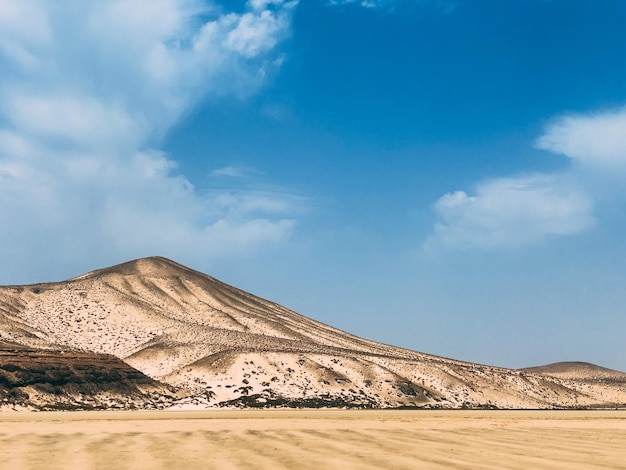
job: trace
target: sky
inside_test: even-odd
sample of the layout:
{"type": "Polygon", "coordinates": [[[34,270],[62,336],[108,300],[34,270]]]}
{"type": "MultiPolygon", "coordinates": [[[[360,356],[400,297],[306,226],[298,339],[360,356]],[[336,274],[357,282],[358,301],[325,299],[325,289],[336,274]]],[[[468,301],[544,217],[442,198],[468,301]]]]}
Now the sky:
{"type": "Polygon", "coordinates": [[[165,256],[320,321],[367,338],[441,356],[514,368],[578,360],[626,371],[626,65],[626,2],[567,0],[127,0],[80,1],[0,0],[0,285],[61,281],[95,269],[146,256],[165,256]]]}

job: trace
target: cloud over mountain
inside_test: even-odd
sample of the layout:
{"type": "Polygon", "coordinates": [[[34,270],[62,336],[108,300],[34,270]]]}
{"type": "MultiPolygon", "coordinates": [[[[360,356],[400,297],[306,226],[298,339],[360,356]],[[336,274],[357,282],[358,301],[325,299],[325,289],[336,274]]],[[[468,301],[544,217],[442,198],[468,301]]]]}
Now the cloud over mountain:
{"type": "Polygon", "coordinates": [[[0,264],[19,266],[24,253],[53,255],[70,264],[89,253],[99,252],[102,259],[124,257],[144,250],[181,253],[190,247],[201,256],[239,252],[289,237],[302,201],[280,188],[270,192],[248,186],[232,187],[237,194],[196,187],[176,170],[176,162],[159,148],[162,137],[203,99],[244,98],[255,92],[278,65],[276,46],[289,35],[293,2],[250,1],[238,12],[193,0],[76,2],[60,4],[52,2],[7,0],[0,3],[0,61],[3,71],[0,84],[0,221],[2,225],[0,264]]]}

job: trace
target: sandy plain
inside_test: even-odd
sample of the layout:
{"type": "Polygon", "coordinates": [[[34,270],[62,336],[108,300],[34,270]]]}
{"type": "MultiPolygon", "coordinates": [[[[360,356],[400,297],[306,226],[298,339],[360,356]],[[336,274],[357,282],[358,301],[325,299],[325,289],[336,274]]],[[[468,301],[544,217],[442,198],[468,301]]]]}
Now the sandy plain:
{"type": "Polygon", "coordinates": [[[419,411],[269,410],[231,411],[214,411],[109,412],[74,412],[0,413],[0,460],[2,468],[17,470],[26,469],[277,469],[451,469],[605,468],[626,469],[626,411],[419,411]]]}

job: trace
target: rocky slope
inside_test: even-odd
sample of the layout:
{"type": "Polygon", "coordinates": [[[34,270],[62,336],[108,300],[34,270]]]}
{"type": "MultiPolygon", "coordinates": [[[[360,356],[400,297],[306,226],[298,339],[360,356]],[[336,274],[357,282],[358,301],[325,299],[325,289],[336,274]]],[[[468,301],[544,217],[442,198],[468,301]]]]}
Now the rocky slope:
{"type": "MultiPolygon", "coordinates": [[[[359,338],[298,314],[272,302],[259,298],[166,259],[157,257],[138,260],[94,272],[60,283],[0,287],[0,339],[34,349],[60,350],[67,349],[114,356],[154,379],[177,389],[182,397],[176,406],[267,406],[446,407],[549,408],[626,406],[626,374],[615,372],[610,381],[593,379],[594,366],[579,376],[557,374],[554,368],[513,370],[463,362],[399,348],[359,338]]],[[[138,399],[137,406],[148,406],[138,399]]]]}
{"type": "Polygon", "coordinates": [[[47,410],[96,409],[105,409],[164,408],[171,405],[179,398],[172,390],[135,369],[114,356],[68,350],[50,350],[29,348],[13,343],[0,341],[0,406],[7,408],[47,410]]]}

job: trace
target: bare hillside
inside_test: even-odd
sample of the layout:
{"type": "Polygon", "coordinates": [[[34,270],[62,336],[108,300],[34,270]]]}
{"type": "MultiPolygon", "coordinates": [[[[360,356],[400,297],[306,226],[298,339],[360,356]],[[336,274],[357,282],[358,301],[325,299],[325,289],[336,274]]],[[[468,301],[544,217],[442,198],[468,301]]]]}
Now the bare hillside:
{"type": "Polygon", "coordinates": [[[172,390],[135,369],[114,356],[65,349],[58,350],[35,349],[8,342],[0,341],[0,404],[7,408],[47,410],[59,409],[63,410],[82,409],[131,409],[139,407],[156,409],[168,407],[179,398],[172,390]]]}
{"type": "Polygon", "coordinates": [[[114,356],[154,379],[179,389],[187,395],[177,406],[271,406],[446,407],[550,408],[624,406],[626,402],[626,376],[590,383],[586,374],[561,376],[534,369],[514,370],[468,363],[434,356],[362,339],[313,320],[166,259],[155,256],[96,271],[61,283],[0,287],[0,339],[36,349],[58,350],[67,349],[114,356]]]}

